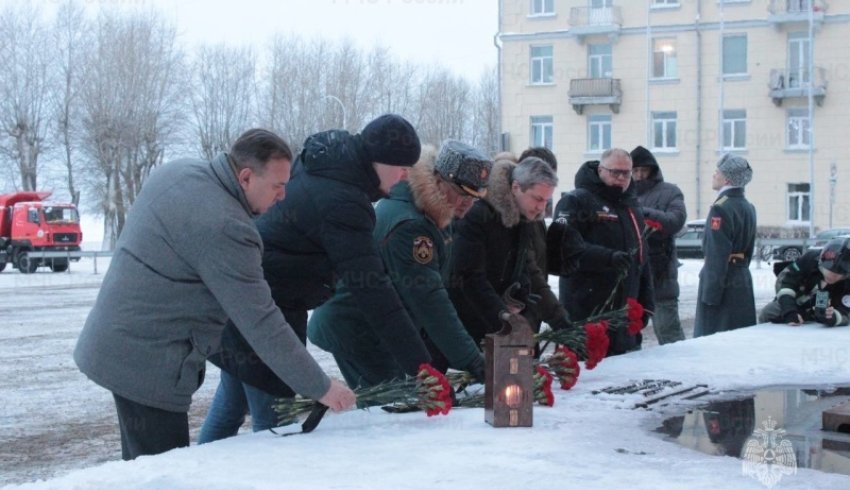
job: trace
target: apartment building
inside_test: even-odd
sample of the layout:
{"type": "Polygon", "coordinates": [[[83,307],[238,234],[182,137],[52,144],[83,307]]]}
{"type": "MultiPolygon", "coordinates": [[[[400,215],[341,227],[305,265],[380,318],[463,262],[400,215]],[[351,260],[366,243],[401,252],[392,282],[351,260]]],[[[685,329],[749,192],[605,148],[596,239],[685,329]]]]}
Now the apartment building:
{"type": "Polygon", "coordinates": [[[666,180],[681,186],[691,219],[704,217],[715,196],[710,184],[717,160],[727,151],[745,156],[754,168],[754,178],[747,191],[758,212],[759,225],[819,229],[850,224],[850,31],[850,0],[500,0],[499,64],[503,148],[519,153],[529,145],[546,145],[559,156],[560,192],[572,190],[575,173],[582,162],[598,158],[606,148],[619,147],[630,150],[640,143],[656,155],[666,180]]]}

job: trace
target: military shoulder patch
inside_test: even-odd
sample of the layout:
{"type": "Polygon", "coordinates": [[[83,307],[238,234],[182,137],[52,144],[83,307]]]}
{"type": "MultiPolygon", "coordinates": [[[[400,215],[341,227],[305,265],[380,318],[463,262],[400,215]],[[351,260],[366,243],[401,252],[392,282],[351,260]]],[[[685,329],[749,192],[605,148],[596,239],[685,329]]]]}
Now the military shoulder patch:
{"type": "Polygon", "coordinates": [[[712,216],[710,225],[711,229],[715,231],[720,229],[722,224],[722,218],[720,217],[713,217],[712,216]]]}
{"type": "Polygon", "coordinates": [[[419,236],[414,239],[413,246],[413,257],[415,261],[423,265],[428,264],[433,260],[433,242],[431,238],[426,236],[419,236]]]}

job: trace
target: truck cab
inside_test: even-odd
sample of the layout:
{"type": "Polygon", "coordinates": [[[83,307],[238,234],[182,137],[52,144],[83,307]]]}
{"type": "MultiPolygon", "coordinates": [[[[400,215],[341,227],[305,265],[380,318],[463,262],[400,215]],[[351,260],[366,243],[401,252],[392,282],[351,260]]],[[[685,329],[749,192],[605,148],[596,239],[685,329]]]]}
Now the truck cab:
{"type": "Polygon", "coordinates": [[[72,203],[44,202],[51,192],[20,192],[0,196],[0,272],[10,263],[24,273],[34,272],[39,266],[48,266],[55,272],[62,272],[68,269],[70,260],[79,260],[82,235],[78,211],[72,203]]]}

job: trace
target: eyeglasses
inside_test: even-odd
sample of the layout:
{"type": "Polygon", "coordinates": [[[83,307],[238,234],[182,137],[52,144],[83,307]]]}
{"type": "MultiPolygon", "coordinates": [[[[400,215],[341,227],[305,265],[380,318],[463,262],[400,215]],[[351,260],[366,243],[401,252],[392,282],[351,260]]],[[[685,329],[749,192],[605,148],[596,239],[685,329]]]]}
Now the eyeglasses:
{"type": "Polygon", "coordinates": [[[632,170],[627,170],[611,169],[601,165],[598,167],[607,171],[611,174],[611,176],[615,178],[626,179],[630,178],[632,175],[632,170]]]}
{"type": "Polygon", "coordinates": [[[462,198],[469,200],[476,201],[486,196],[487,190],[486,188],[475,188],[458,182],[454,182],[445,178],[440,179],[445,183],[462,198]]]}

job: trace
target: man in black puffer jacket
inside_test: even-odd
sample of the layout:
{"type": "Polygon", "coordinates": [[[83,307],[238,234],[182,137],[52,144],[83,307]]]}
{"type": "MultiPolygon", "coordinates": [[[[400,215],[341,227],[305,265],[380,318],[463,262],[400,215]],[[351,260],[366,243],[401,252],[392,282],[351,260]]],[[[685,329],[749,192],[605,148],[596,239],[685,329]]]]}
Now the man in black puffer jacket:
{"type": "MultiPolygon", "coordinates": [[[[635,298],[650,313],[654,308],[652,286],[647,247],[643,237],[644,221],[631,179],[632,165],[629,153],[621,149],[609,149],[602,154],[601,161],[588,161],[581,166],[575,177],[575,190],[565,195],[556,205],[554,220],[547,233],[547,249],[550,272],[560,275],[559,298],[573,320],[582,320],[601,310],[610,296],[612,308],[624,307],[628,298],[635,298]]],[[[625,328],[615,332],[609,331],[610,341],[608,355],[616,355],[640,348],[641,334],[630,335],[625,328]]],[[[648,319],[648,314],[644,315],[644,327],[648,319]]]]}
{"type": "MultiPolygon", "coordinates": [[[[353,135],[343,130],[324,131],[308,137],[301,153],[293,165],[292,177],[286,189],[286,197],[255,222],[264,244],[263,269],[275,302],[302,341],[306,342],[307,312],[325,302],[333,295],[337,283],[344,284],[373,329],[406,374],[415,375],[420,364],[432,361],[428,351],[385,271],[372,237],[376,216],[372,203],[388,195],[391,187],[406,177],[408,169],[419,160],[421,148],[419,138],[410,123],[398,115],[386,114],[370,122],[360,134],[353,135]]],[[[221,382],[200,439],[206,442],[231,435],[242,424],[235,415],[258,406],[268,413],[273,396],[292,396],[292,392],[260,361],[234,328],[226,328],[222,338],[222,354],[212,359],[223,369],[221,382]],[[247,389],[242,393],[234,377],[269,393],[267,397],[247,389]]]]}
{"type": "Polygon", "coordinates": [[[665,182],[660,168],[653,154],[643,146],[637,146],[631,153],[633,164],[634,184],[645,219],[654,221],[662,227],[653,232],[647,237],[650,265],[652,269],[655,307],[652,319],[653,328],[660,345],[685,339],[678,312],[679,301],[678,262],[675,245],[675,236],[682,228],[687,218],[686,209],[682,192],[679,187],[671,183],[665,182]]]}

